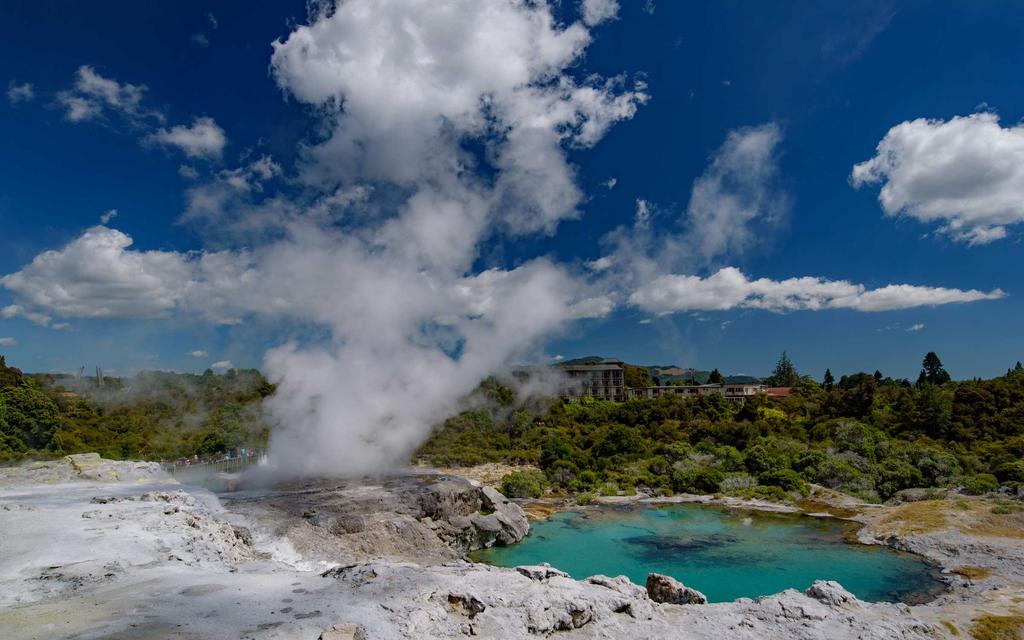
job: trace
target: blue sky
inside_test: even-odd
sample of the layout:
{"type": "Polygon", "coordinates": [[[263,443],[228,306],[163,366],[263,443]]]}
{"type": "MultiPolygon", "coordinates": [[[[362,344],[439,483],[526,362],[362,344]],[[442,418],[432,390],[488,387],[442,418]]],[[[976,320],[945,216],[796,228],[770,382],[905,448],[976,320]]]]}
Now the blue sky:
{"type": "MultiPolygon", "coordinates": [[[[955,377],[998,375],[1024,354],[1020,260],[1024,210],[1024,86],[1019,81],[1024,61],[1024,6],[1010,2],[947,3],[621,2],[612,17],[583,24],[580,4],[566,0],[549,8],[553,23],[530,37],[575,33],[574,54],[537,61],[505,31],[498,36],[535,68],[527,83],[550,91],[549,63],[576,87],[594,88],[606,103],[558,94],[558,104],[604,127],[596,136],[553,127],[559,151],[530,173],[518,166],[552,151],[549,145],[514,147],[500,137],[551,104],[503,84],[496,91],[497,125],[480,134],[479,115],[453,111],[443,93],[409,101],[399,82],[348,79],[360,71],[297,46],[304,24],[314,48],[342,47],[359,64],[390,52],[385,41],[353,37],[343,11],[308,16],[305,3],[70,3],[15,2],[5,5],[0,71],[8,96],[0,108],[0,276],[2,353],[24,369],[62,371],[97,365],[124,373],[144,367],[199,371],[216,362],[263,367],[265,351],[283,343],[364,345],[371,355],[391,348],[362,334],[376,325],[382,335],[474,359],[473,344],[501,344],[466,376],[524,357],[614,355],[632,361],[765,374],[784,348],[805,373],[871,371],[913,377],[925,352],[936,350],[955,377]],[[332,287],[378,252],[413,253],[435,240],[431,235],[376,245],[416,195],[439,193],[471,211],[481,196],[487,211],[434,218],[446,205],[434,197],[423,215],[430,230],[446,229],[440,246],[457,246],[464,234],[477,234],[460,255],[430,255],[391,273],[387,266],[350,277],[375,285],[332,287]],[[537,268],[510,289],[486,290],[455,323],[406,284],[419,276],[442,290],[482,290],[503,274],[537,268]],[[419,121],[435,110],[456,122],[451,154],[430,150],[451,140],[443,127],[418,158],[419,121]],[[833,284],[862,285],[861,293],[901,284],[880,303],[833,284]],[[345,200],[326,222],[311,211],[330,194],[345,200]],[[542,315],[555,302],[527,296],[538,289],[559,292],[565,308],[542,315]],[[227,193],[233,177],[240,188],[199,212],[197,196],[227,193]],[[110,210],[117,211],[79,250],[68,250],[110,210]],[[527,327],[492,319],[497,313],[540,317],[527,327]],[[409,316],[392,334],[375,313],[409,316]],[[854,166],[880,157],[855,188],[854,166]],[[381,148],[384,169],[356,153],[381,148]],[[131,237],[131,246],[108,247],[114,230],[131,237]],[[461,158],[458,174],[434,171],[453,157],[461,158]],[[555,212],[529,198],[570,201],[555,212]],[[694,206],[694,184],[705,184],[711,193],[694,206]],[[489,296],[527,301],[506,309],[489,296]],[[888,210],[878,199],[883,187],[894,194],[888,210]],[[547,178],[569,168],[570,185],[547,178]],[[356,146],[322,144],[351,135],[356,146]],[[541,223],[519,213],[541,207],[541,223]],[[233,264],[219,271],[211,256],[233,264]],[[511,190],[495,187],[507,173],[511,190]],[[875,155],[884,139],[891,155],[875,155]]],[[[396,1],[350,21],[365,31],[412,23],[437,56],[451,95],[491,86],[507,67],[480,63],[450,41],[480,34],[489,53],[486,17],[416,11],[415,1],[396,1]]],[[[549,10],[495,1],[532,19],[549,10]]],[[[360,355],[335,347],[338,362],[358,362],[360,355]]],[[[423,78],[397,70],[415,89],[423,78]]],[[[617,3],[593,0],[593,11],[617,3]]]]}

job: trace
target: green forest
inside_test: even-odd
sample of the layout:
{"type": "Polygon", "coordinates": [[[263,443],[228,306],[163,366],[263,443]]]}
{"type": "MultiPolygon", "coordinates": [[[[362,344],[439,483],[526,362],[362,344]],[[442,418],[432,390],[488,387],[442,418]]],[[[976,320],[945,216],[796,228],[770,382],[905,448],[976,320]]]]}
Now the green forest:
{"type": "Polygon", "coordinates": [[[27,458],[43,458],[82,452],[96,452],[107,458],[121,459],[169,460],[183,456],[212,454],[240,447],[259,446],[266,441],[268,429],[261,415],[261,400],[273,392],[273,387],[256,370],[232,370],[219,376],[208,370],[201,375],[154,372],[143,372],[131,378],[84,378],[43,374],[26,375],[16,368],[7,366],[4,356],[0,356],[0,461],[27,458]]]}
{"type": "Polygon", "coordinates": [[[827,370],[820,383],[800,374],[784,353],[768,383],[793,387],[794,394],[785,398],[756,397],[739,404],[716,394],[687,399],[675,394],[616,403],[585,398],[577,402],[555,402],[544,408],[517,405],[513,391],[492,380],[485,390],[493,399],[492,407],[463,413],[448,420],[421,449],[422,458],[436,465],[462,465],[490,462],[536,465],[542,472],[517,472],[505,478],[504,490],[517,497],[537,496],[546,489],[567,493],[612,495],[645,487],[656,493],[717,493],[779,500],[804,493],[812,482],[872,501],[886,500],[902,489],[921,487],[957,487],[974,494],[1005,488],[1018,496],[1024,486],[1024,370],[1018,362],[1006,375],[988,380],[951,381],[937,354],[929,353],[915,382],[887,377],[878,372],[843,376],[838,380],[827,370]]]}
{"type": "MultiPolygon", "coordinates": [[[[540,470],[510,474],[503,488],[515,497],[536,496],[545,491],[585,495],[630,493],[642,487],[654,493],[716,493],[781,500],[799,495],[813,482],[872,501],[886,500],[902,489],[920,487],[959,487],[974,494],[1002,489],[1018,495],[1024,492],[1024,368],[1018,363],[1003,376],[988,380],[951,381],[937,354],[929,353],[915,382],[862,372],[837,379],[827,370],[820,383],[805,375],[783,354],[767,383],[794,388],[791,397],[756,396],[739,403],[717,395],[686,398],[675,394],[617,403],[584,398],[578,401],[517,397],[516,385],[489,379],[482,384],[472,405],[480,408],[455,415],[436,427],[414,458],[442,467],[494,462],[533,466],[540,470]]],[[[105,457],[162,460],[265,445],[270,428],[261,412],[262,400],[275,391],[257,370],[232,370],[220,375],[208,371],[201,375],[146,372],[131,378],[86,378],[23,373],[0,358],[0,460],[11,461],[93,451],[105,457]]],[[[631,367],[626,382],[636,385],[651,384],[645,372],[631,367]]]]}

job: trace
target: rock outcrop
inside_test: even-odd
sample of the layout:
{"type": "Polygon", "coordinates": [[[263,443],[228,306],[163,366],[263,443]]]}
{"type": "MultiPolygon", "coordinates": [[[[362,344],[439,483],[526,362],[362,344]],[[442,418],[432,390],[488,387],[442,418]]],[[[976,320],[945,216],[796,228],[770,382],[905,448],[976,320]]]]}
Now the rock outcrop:
{"type": "Polygon", "coordinates": [[[549,563],[543,563],[539,565],[525,566],[515,567],[515,570],[522,575],[535,581],[543,581],[555,577],[568,578],[569,574],[551,567],[549,563]]]}
{"type": "Polygon", "coordinates": [[[680,605],[699,604],[707,604],[709,599],[701,592],[686,586],[672,577],[650,572],[646,581],[646,592],[654,602],[680,605]]]}
{"type": "Polygon", "coordinates": [[[513,544],[523,539],[529,531],[529,523],[522,509],[492,488],[479,486],[463,478],[427,473],[412,473],[389,478],[379,483],[363,481],[315,481],[287,485],[254,497],[246,494],[223,497],[228,506],[287,539],[306,557],[334,563],[348,564],[371,558],[436,563],[458,559],[475,550],[492,546],[513,544]]]}
{"type": "Polygon", "coordinates": [[[96,453],[72,454],[55,460],[29,462],[15,467],[0,468],[0,484],[21,483],[27,482],[53,484],[84,480],[103,482],[173,482],[170,476],[156,462],[122,461],[104,459],[96,453]]]}
{"type": "Polygon", "coordinates": [[[336,625],[320,634],[318,640],[366,640],[366,637],[361,627],[354,624],[343,624],[336,625]]]}

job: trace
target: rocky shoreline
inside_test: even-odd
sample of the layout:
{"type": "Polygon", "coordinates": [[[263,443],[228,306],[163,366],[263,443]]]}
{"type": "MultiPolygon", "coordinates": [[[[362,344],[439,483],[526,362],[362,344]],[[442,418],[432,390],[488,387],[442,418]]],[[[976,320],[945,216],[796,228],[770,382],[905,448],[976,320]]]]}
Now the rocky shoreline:
{"type": "Polygon", "coordinates": [[[934,528],[917,515],[946,506],[920,503],[864,510],[850,517],[861,522],[860,542],[887,545],[925,555],[948,572],[951,590],[927,605],[860,602],[836,583],[817,583],[807,590],[717,604],[670,604],[695,598],[667,582],[652,592],[623,578],[597,576],[575,581],[553,567],[505,569],[471,563],[461,558],[470,549],[520,540],[528,528],[522,509],[493,490],[456,477],[425,472],[376,482],[322,482],[237,492],[222,499],[205,489],[179,486],[150,465],[77,458],[0,471],[0,625],[6,638],[446,638],[466,636],[489,638],[948,638],[965,637],[980,616],[1020,616],[1024,597],[1024,540],[996,526],[1005,523],[972,501],[934,528]]]}

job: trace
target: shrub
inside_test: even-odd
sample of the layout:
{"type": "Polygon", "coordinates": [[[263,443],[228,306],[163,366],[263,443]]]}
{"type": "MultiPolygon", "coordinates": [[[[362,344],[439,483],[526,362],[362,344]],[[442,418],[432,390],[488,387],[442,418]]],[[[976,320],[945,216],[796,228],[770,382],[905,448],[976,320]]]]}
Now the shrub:
{"type": "Polygon", "coordinates": [[[923,477],[921,472],[917,467],[898,459],[890,458],[875,467],[875,485],[879,494],[883,499],[887,499],[902,489],[923,486],[923,477]]]}
{"type": "Polygon", "coordinates": [[[808,484],[800,474],[790,469],[765,471],[757,478],[762,485],[778,487],[787,492],[794,491],[804,494],[807,493],[808,484]]]}
{"type": "Polygon", "coordinates": [[[575,500],[576,505],[584,505],[591,504],[596,499],[596,495],[592,492],[586,491],[576,495],[575,500]]]}
{"type": "Polygon", "coordinates": [[[1024,461],[1015,461],[999,465],[995,470],[995,474],[998,479],[1002,481],[1024,482],[1024,461]]]}
{"type": "Polygon", "coordinates": [[[719,490],[724,493],[733,494],[750,490],[757,486],[757,480],[752,476],[746,473],[740,472],[728,474],[725,478],[719,485],[719,490]]]}
{"type": "Polygon", "coordinates": [[[794,469],[811,477],[815,477],[818,472],[819,467],[826,461],[827,456],[823,451],[816,449],[810,449],[798,455],[793,465],[794,469]]]}
{"type": "Polygon", "coordinates": [[[997,479],[993,474],[982,473],[967,477],[963,481],[963,490],[967,493],[973,495],[979,495],[998,490],[999,484],[997,479]]]}
{"type": "Polygon", "coordinates": [[[616,496],[619,492],[619,488],[617,484],[613,482],[609,482],[602,485],[599,490],[600,495],[605,496],[616,496]]]}
{"type": "Polygon", "coordinates": [[[873,458],[875,449],[875,435],[869,426],[854,420],[838,420],[832,424],[832,434],[833,440],[838,450],[851,451],[867,458],[873,458]]]}
{"type": "Polygon", "coordinates": [[[718,460],[723,470],[731,472],[744,470],[744,463],[745,459],[743,454],[733,446],[726,445],[714,449],[714,455],[718,460]]]}
{"type": "Polygon", "coordinates": [[[535,470],[529,470],[518,472],[512,472],[508,474],[502,479],[501,490],[506,497],[513,498],[538,498],[543,494],[546,483],[543,473],[535,470]]]}
{"type": "Polygon", "coordinates": [[[643,444],[635,429],[619,424],[613,424],[605,435],[594,447],[594,451],[598,456],[609,457],[620,454],[636,453],[642,450],[643,444]]]}
{"type": "Polygon", "coordinates": [[[547,477],[552,484],[564,487],[570,486],[574,484],[579,474],[579,469],[576,464],[567,460],[561,460],[552,464],[546,471],[547,477]]]}
{"type": "Polygon", "coordinates": [[[784,455],[778,452],[774,451],[763,445],[759,444],[752,447],[748,450],[745,463],[748,471],[757,474],[772,470],[782,469],[788,467],[788,461],[784,455]]]}
{"type": "Polygon", "coordinates": [[[598,476],[596,472],[588,469],[581,472],[579,475],[578,481],[581,486],[589,488],[595,486],[598,481],[598,476]]]}
{"type": "Polygon", "coordinates": [[[0,388],[0,406],[3,406],[3,418],[0,424],[5,436],[13,442],[19,442],[29,449],[42,449],[49,445],[58,424],[59,409],[47,395],[38,389],[28,386],[0,388]]]}
{"type": "Polygon", "coordinates": [[[772,407],[759,407],[757,413],[761,418],[770,423],[779,424],[786,422],[787,418],[785,411],[772,407]]]}
{"type": "Polygon", "coordinates": [[[542,445],[540,459],[540,466],[545,470],[560,460],[566,460],[571,458],[575,452],[573,445],[564,435],[556,434],[549,437],[542,445]]]}
{"type": "Polygon", "coordinates": [[[789,496],[781,487],[775,486],[757,486],[750,492],[749,497],[777,502],[785,502],[789,500],[789,496]]]}
{"type": "Polygon", "coordinates": [[[721,470],[711,467],[698,467],[693,469],[677,469],[673,474],[672,485],[673,491],[681,493],[710,494],[719,492],[719,485],[725,480],[725,475],[721,470]]]}

